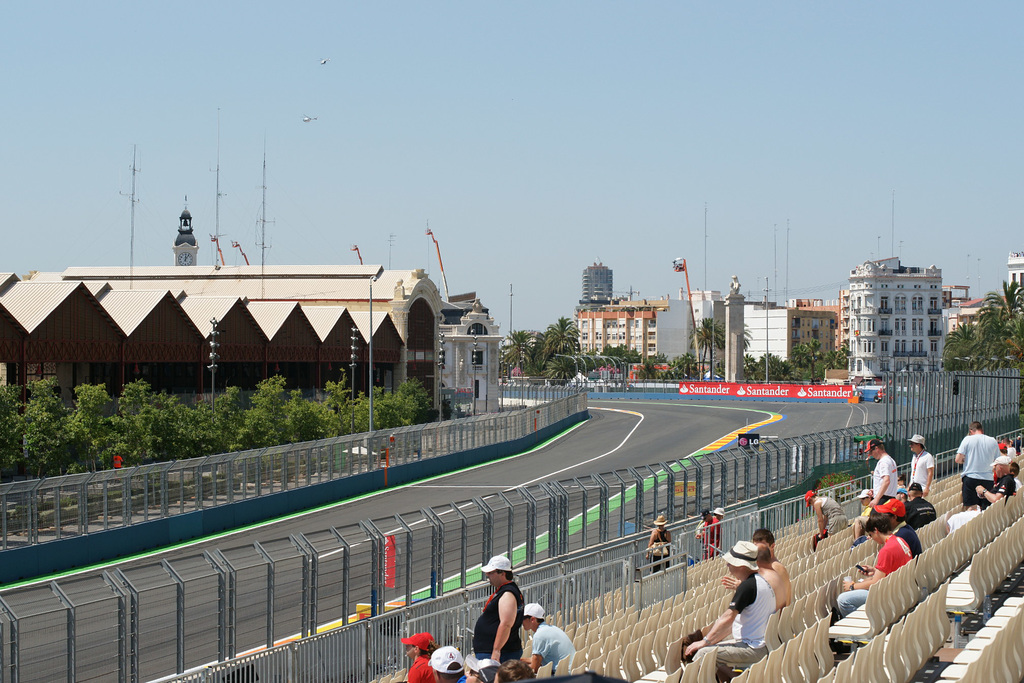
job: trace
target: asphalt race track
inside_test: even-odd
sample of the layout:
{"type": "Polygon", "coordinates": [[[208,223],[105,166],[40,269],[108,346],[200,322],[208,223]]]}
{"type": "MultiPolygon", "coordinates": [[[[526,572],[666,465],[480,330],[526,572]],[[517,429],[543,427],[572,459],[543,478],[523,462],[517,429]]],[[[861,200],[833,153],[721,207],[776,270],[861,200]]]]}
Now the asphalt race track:
{"type": "MultiPolygon", "coordinates": [[[[189,644],[186,667],[217,659],[216,643],[205,634],[217,624],[216,574],[201,553],[219,549],[239,571],[239,585],[258,591],[265,574],[253,543],[258,542],[283,570],[302,567],[289,535],[304,534],[320,555],[321,604],[337,606],[337,598],[327,587],[338,583],[339,560],[330,527],[352,540],[352,580],[367,573],[358,569],[369,561],[368,544],[357,523],[372,518],[386,534],[395,527],[396,512],[418,520],[421,508],[451,509],[451,503],[552,479],[560,480],[685,457],[707,446],[726,434],[780,412],[786,418],[757,429],[762,436],[793,436],[875,422],[884,418],[884,408],[873,404],[647,400],[630,401],[590,399],[591,419],[533,451],[415,484],[388,490],[336,505],[124,561],[117,566],[138,586],[154,586],[141,628],[145,638],[174,643],[175,607],[174,593],[155,595],[169,575],[160,562],[165,561],[182,576],[188,587],[186,640],[189,644]],[[164,614],[154,614],[155,605],[163,605],[164,614]]],[[[44,642],[54,629],[41,626],[64,621],[49,613],[61,607],[46,581],[2,592],[4,598],[18,614],[40,614],[40,629],[22,626],[21,681],[44,680],[54,672],[44,662],[55,659],[54,642],[44,642]]],[[[78,625],[80,680],[110,676],[111,650],[107,642],[117,631],[109,619],[99,617],[78,625]]],[[[276,583],[275,640],[300,631],[301,571],[291,571],[295,579],[276,583]]],[[[106,602],[111,594],[102,579],[102,570],[96,568],[59,578],[60,586],[78,602],[106,602]]],[[[265,617],[256,616],[263,605],[251,606],[252,618],[245,618],[246,605],[239,605],[238,652],[265,642],[265,617]]],[[[174,672],[174,647],[146,647],[140,655],[143,681],[174,672]]],[[[318,615],[318,624],[340,615],[325,608],[318,615]]],[[[369,584],[353,586],[353,600],[360,599],[369,584]]],[[[495,517],[495,547],[500,549],[499,522],[495,517]]],[[[457,567],[446,554],[445,572],[457,567]]]]}

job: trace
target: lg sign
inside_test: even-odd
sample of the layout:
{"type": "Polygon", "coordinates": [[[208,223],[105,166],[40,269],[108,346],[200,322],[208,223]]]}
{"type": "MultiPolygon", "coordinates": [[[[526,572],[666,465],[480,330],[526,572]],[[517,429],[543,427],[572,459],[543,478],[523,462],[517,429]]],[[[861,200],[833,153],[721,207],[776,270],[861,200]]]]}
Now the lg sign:
{"type": "Polygon", "coordinates": [[[759,433],[742,433],[738,435],[738,446],[745,448],[757,448],[759,445],[759,433]]]}

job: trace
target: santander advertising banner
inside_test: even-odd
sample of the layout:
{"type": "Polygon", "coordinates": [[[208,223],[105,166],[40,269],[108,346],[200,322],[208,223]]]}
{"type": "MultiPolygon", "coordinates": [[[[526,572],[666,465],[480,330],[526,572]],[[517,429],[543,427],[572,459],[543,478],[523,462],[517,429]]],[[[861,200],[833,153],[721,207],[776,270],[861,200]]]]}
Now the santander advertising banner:
{"type": "Polygon", "coordinates": [[[853,396],[853,387],[849,385],[813,385],[791,384],[747,384],[716,382],[680,382],[679,394],[703,397],[766,399],[805,400],[809,401],[820,400],[829,400],[833,401],[848,400],[853,396]]]}

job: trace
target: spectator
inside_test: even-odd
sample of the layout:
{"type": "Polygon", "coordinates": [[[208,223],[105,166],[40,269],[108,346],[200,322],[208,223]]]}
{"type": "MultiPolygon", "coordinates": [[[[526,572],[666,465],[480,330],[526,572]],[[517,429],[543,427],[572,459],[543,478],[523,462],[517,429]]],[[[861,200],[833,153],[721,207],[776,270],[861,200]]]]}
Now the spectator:
{"type": "Polygon", "coordinates": [[[829,536],[833,535],[846,528],[849,522],[841,506],[833,499],[825,496],[819,495],[813,490],[805,493],[805,501],[807,506],[813,508],[817,519],[818,527],[818,533],[812,538],[812,548],[816,550],[817,544],[829,536]]]}
{"type": "Polygon", "coordinates": [[[536,678],[533,669],[524,661],[516,659],[507,661],[501,664],[497,671],[495,678],[495,683],[508,683],[512,681],[531,679],[536,678]]]}
{"type": "Polygon", "coordinates": [[[863,489],[857,498],[862,507],[860,516],[854,519],[853,524],[853,535],[855,539],[854,545],[857,545],[856,539],[859,539],[864,536],[863,526],[866,522],[871,510],[871,501],[873,497],[873,492],[869,489],[863,489]]]}
{"type": "Polygon", "coordinates": [[[671,532],[666,528],[667,524],[667,519],[663,513],[656,518],[647,548],[647,560],[655,563],[652,568],[652,573],[668,568],[670,561],[668,558],[671,552],[671,532]]]}
{"type": "Polygon", "coordinates": [[[969,425],[969,434],[962,440],[955,457],[955,463],[964,465],[962,476],[962,503],[965,508],[974,505],[980,505],[984,507],[982,500],[977,491],[979,486],[988,489],[991,478],[991,465],[999,453],[998,445],[995,439],[985,434],[981,423],[976,421],[969,425]]]}
{"type": "Polygon", "coordinates": [[[963,526],[977,516],[981,514],[981,509],[979,505],[973,505],[968,507],[961,512],[951,515],[947,519],[947,532],[952,533],[963,526]]]}
{"type": "Polygon", "coordinates": [[[868,442],[867,451],[870,456],[878,460],[873,472],[873,497],[871,501],[872,507],[885,502],[890,498],[895,497],[898,488],[896,463],[886,451],[884,443],[878,439],[873,439],[868,442]]]}
{"type": "Polygon", "coordinates": [[[894,535],[904,540],[911,551],[912,558],[919,556],[923,550],[920,540],[914,529],[904,523],[906,513],[904,504],[899,499],[892,499],[882,505],[875,506],[874,511],[889,515],[894,535]]]}
{"type": "MultiPolygon", "coordinates": [[[[780,576],[784,593],[777,601],[780,606],[784,606],[790,604],[792,597],[792,591],[790,577],[788,571],[775,555],[776,540],[772,532],[765,527],[754,531],[751,541],[760,549],[766,549],[770,552],[768,560],[764,561],[758,555],[759,571],[763,565],[780,576]]],[[[772,583],[773,590],[777,589],[772,583]]]]}
{"type": "Polygon", "coordinates": [[[979,485],[976,490],[978,497],[982,499],[980,506],[982,510],[1008,496],[1013,496],[1016,490],[1014,478],[1010,470],[1010,466],[1014,462],[1007,456],[999,456],[993,461],[992,466],[995,481],[991,488],[979,485]]]}
{"type": "Polygon", "coordinates": [[[710,559],[721,553],[721,533],[722,535],[721,523],[725,513],[724,509],[719,507],[713,510],[705,510],[701,513],[703,520],[698,527],[695,535],[698,539],[702,540],[704,548],[703,559],[710,559]]]}
{"type": "Polygon", "coordinates": [[[906,503],[908,496],[908,491],[904,486],[900,486],[897,490],[895,499],[901,502],[906,503]]]}
{"type": "Polygon", "coordinates": [[[493,683],[500,663],[494,660],[488,658],[478,659],[473,655],[468,655],[465,659],[466,667],[469,671],[466,678],[466,683],[493,683]]]}
{"type": "Polygon", "coordinates": [[[455,647],[445,646],[435,650],[430,659],[430,665],[434,672],[434,683],[458,683],[463,677],[464,660],[462,655],[455,647]]]}
{"type": "Polygon", "coordinates": [[[519,588],[513,581],[511,562],[504,556],[494,556],[481,570],[487,580],[495,590],[486,603],[474,629],[473,650],[477,658],[489,658],[502,662],[512,659],[521,659],[523,649],[520,634],[523,617],[524,600],[519,588]]]}
{"type": "Polygon", "coordinates": [[[1019,464],[1015,461],[1010,463],[1010,474],[1014,477],[1015,487],[1015,493],[1021,490],[1022,486],[1021,480],[1019,479],[1020,469],[1019,464]]]}
{"type": "Polygon", "coordinates": [[[401,639],[402,644],[406,645],[406,654],[413,662],[409,669],[407,679],[408,683],[433,683],[434,679],[433,672],[430,662],[430,657],[439,647],[430,633],[424,632],[414,634],[410,637],[401,639]]]}
{"type": "Polygon", "coordinates": [[[869,588],[885,577],[911,561],[910,549],[903,539],[892,535],[891,523],[889,515],[875,512],[870,515],[865,525],[865,531],[869,538],[880,546],[876,567],[867,567],[863,573],[868,577],[858,581],[843,580],[843,592],[836,598],[840,616],[845,618],[866,602],[869,588]]]}
{"type": "Polygon", "coordinates": [[[538,671],[541,667],[549,663],[553,664],[553,670],[563,658],[572,656],[575,652],[575,648],[567,635],[558,627],[545,623],[545,612],[542,606],[536,602],[525,605],[524,612],[523,627],[530,632],[534,632],[532,656],[528,662],[534,672],[538,671]]]}
{"type": "Polygon", "coordinates": [[[913,454],[910,475],[910,484],[917,483],[921,485],[924,497],[930,493],[930,487],[934,477],[935,464],[934,457],[926,450],[924,437],[915,433],[909,440],[909,446],[913,454]]]}
{"type": "Polygon", "coordinates": [[[906,511],[905,522],[916,531],[937,518],[937,514],[933,505],[924,498],[923,489],[922,484],[915,482],[910,485],[908,492],[908,500],[904,506],[906,511]]]}
{"type": "Polygon", "coordinates": [[[768,619],[776,607],[776,598],[769,584],[757,571],[757,546],[749,542],[741,541],[723,555],[730,574],[741,581],[727,609],[715,622],[704,636],[686,647],[684,654],[698,660],[713,648],[717,650],[717,664],[728,667],[743,666],[755,663],[768,653],[764,638],[768,619]]]}

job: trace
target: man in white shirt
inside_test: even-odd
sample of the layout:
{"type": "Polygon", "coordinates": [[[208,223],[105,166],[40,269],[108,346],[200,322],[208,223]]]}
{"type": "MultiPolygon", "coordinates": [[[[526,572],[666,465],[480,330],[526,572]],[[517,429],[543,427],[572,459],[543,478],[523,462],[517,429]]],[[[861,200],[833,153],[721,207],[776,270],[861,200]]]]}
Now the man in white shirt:
{"type": "Polygon", "coordinates": [[[880,504],[896,496],[898,487],[896,463],[886,451],[884,444],[880,439],[873,439],[868,442],[867,450],[869,455],[878,460],[873,472],[873,497],[871,501],[871,506],[880,504]]]}
{"type": "Polygon", "coordinates": [[[925,442],[924,437],[915,433],[909,440],[909,446],[914,455],[911,466],[911,480],[908,484],[920,483],[925,498],[929,493],[934,474],[935,463],[934,458],[925,448],[925,442]]]}
{"type": "Polygon", "coordinates": [[[982,424],[976,420],[969,425],[969,434],[963,440],[957,450],[954,462],[965,465],[962,474],[962,503],[965,508],[975,505],[981,505],[982,501],[976,492],[978,486],[989,488],[992,481],[992,464],[999,455],[998,442],[993,438],[984,434],[982,424]]]}
{"type": "Polygon", "coordinates": [[[952,533],[963,526],[973,518],[981,514],[979,505],[973,505],[966,508],[961,512],[949,516],[946,523],[948,533],[952,533]]]}

